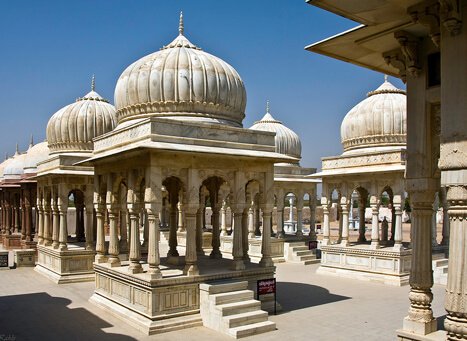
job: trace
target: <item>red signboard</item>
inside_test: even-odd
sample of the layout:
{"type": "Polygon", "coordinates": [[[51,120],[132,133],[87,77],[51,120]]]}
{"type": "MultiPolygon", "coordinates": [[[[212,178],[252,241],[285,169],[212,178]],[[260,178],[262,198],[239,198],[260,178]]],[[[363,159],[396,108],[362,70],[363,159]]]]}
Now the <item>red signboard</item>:
{"type": "Polygon", "coordinates": [[[273,294],[276,293],[276,280],[277,279],[273,278],[272,279],[260,280],[258,280],[257,285],[258,292],[256,293],[259,295],[273,294]]]}

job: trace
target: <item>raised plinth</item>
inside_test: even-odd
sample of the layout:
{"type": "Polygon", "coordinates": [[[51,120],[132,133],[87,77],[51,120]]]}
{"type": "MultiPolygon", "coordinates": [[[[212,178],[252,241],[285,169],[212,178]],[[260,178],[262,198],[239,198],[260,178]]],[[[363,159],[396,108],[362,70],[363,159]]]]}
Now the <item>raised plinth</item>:
{"type": "Polygon", "coordinates": [[[14,250],[14,256],[15,266],[18,267],[33,267],[35,266],[35,262],[36,250],[34,249],[23,249],[19,250],[14,250]]]}
{"type": "Polygon", "coordinates": [[[15,234],[5,235],[3,237],[3,246],[7,249],[21,248],[21,234],[17,233],[13,233],[15,234]]]}
{"type": "Polygon", "coordinates": [[[408,284],[411,264],[411,249],[396,251],[391,247],[376,249],[371,249],[369,245],[358,245],[345,247],[340,245],[323,245],[321,248],[321,264],[316,273],[323,274],[381,283],[389,285],[400,286],[408,284]]]}
{"type": "MultiPolygon", "coordinates": [[[[262,236],[257,238],[248,238],[249,246],[248,255],[252,263],[259,263],[262,257],[261,249],[262,245],[262,236]]],[[[284,240],[282,239],[271,238],[271,257],[274,263],[280,263],[285,262],[284,253],[284,240]]],[[[223,257],[227,258],[232,259],[233,237],[231,236],[221,236],[220,239],[221,244],[220,247],[223,257]]]]}
{"type": "MultiPolygon", "coordinates": [[[[150,335],[185,328],[202,325],[200,313],[200,284],[220,280],[243,280],[248,281],[251,288],[256,288],[256,281],[260,279],[274,278],[275,267],[262,268],[255,264],[248,263],[245,270],[237,271],[230,271],[231,261],[225,259],[213,260],[204,255],[198,263],[200,275],[194,276],[187,276],[183,274],[183,266],[173,266],[168,264],[164,258],[161,266],[162,278],[153,280],[147,272],[148,264],[143,265],[144,272],[139,274],[129,274],[128,269],[128,262],[123,262],[121,267],[111,267],[107,264],[94,264],[96,286],[95,291],[90,301],[115,316],[144,333],[150,335]]],[[[264,305],[270,305],[267,301],[264,305]]]]}
{"type": "Polygon", "coordinates": [[[35,270],[58,284],[90,281],[94,280],[93,262],[94,260],[95,251],[87,250],[83,247],[69,246],[69,250],[64,250],[54,249],[50,246],[38,245],[38,261],[35,270]]]}

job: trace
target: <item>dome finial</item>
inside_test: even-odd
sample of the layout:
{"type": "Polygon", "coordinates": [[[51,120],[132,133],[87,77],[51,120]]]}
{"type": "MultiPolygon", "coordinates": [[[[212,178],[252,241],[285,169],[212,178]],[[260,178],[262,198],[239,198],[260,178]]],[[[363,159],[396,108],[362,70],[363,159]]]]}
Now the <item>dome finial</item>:
{"type": "Polygon", "coordinates": [[[5,155],[5,160],[7,160],[9,156],[8,157],[8,152],[6,152],[5,155]]]}
{"type": "Polygon", "coordinates": [[[35,145],[34,144],[33,134],[31,134],[29,146],[29,148],[31,148],[35,145]]]}
{"type": "Polygon", "coordinates": [[[384,81],[387,82],[388,80],[388,76],[386,73],[384,76],[384,81]]]}
{"type": "Polygon", "coordinates": [[[16,148],[15,155],[19,155],[19,146],[17,142],[16,144],[16,148]]]}
{"type": "Polygon", "coordinates": [[[181,10],[180,14],[179,25],[179,34],[182,35],[184,34],[184,26],[183,17],[183,13],[181,10]]]}
{"type": "Polygon", "coordinates": [[[266,113],[268,113],[269,115],[270,111],[270,104],[269,100],[267,100],[266,107],[266,113]]]}
{"type": "Polygon", "coordinates": [[[91,86],[91,91],[95,91],[95,76],[93,73],[92,77],[91,86]]]}

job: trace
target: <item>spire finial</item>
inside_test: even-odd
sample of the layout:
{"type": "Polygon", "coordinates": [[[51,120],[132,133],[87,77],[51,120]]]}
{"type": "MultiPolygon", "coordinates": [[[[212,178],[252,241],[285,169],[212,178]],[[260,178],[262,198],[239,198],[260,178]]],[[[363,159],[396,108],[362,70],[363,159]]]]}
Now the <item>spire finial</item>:
{"type": "Polygon", "coordinates": [[[95,76],[93,73],[92,77],[91,86],[91,90],[94,91],[95,91],[95,76]]]}
{"type": "Polygon", "coordinates": [[[16,144],[16,150],[15,155],[19,155],[19,146],[17,142],[16,144]]]}
{"type": "Polygon", "coordinates": [[[34,143],[33,134],[31,134],[29,148],[33,147],[34,143]]]}
{"type": "Polygon", "coordinates": [[[384,81],[387,82],[388,80],[388,76],[386,73],[384,76],[384,81]]]}
{"type": "Polygon", "coordinates": [[[182,35],[184,34],[184,26],[183,17],[183,13],[181,10],[180,14],[179,25],[179,34],[182,35]]]}
{"type": "Polygon", "coordinates": [[[5,160],[9,159],[8,158],[8,152],[6,152],[5,155],[5,160]]]}
{"type": "Polygon", "coordinates": [[[270,111],[270,104],[269,100],[267,100],[266,107],[266,113],[268,113],[269,115],[270,111]]]}

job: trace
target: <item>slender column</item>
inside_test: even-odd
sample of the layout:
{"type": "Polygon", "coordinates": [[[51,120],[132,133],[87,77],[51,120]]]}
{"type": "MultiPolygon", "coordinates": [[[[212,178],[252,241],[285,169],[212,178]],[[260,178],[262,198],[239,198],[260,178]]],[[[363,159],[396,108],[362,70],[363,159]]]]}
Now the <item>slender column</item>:
{"type": "Polygon", "coordinates": [[[248,254],[249,248],[249,239],[248,218],[248,214],[249,210],[246,206],[245,208],[242,217],[242,242],[243,258],[245,262],[250,260],[250,258],[248,254]]]}
{"type": "Polygon", "coordinates": [[[44,237],[43,245],[48,246],[52,245],[51,232],[51,227],[50,222],[51,224],[51,218],[50,203],[45,200],[47,199],[43,199],[43,206],[42,204],[43,210],[44,220],[43,222],[44,226],[43,239],[44,237]]]}
{"type": "Polygon", "coordinates": [[[424,335],[428,334],[436,330],[436,319],[433,318],[433,313],[431,308],[431,304],[433,297],[431,290],[433,284],[432,267],[432,259],[431,255],[432,251],[431,234],[432,202],[434,193],[427,189],[424,191],[409,192],[412,206],[412,221],[411,225],[412,247],[412,256],[410,278],[409,282],[412,289],[409,294],[410,306],[407,317],[405,317],[403,324],[403,329],[417,334],[424,335]]]}
{"type": "MultiPolygon", "coordinates": [[[[302,228],[303,230],[303,195],[299,193],[299,197],[297,199],[297,227],[296,236],[298,237],[302,237],[303,235],[302,228]]],[[[265,215],[263,213],[263,225],[264,223],[264,217],[265,215]]],[[[264,228],[263,226],[263,230],[264,232],[264,228]]]]}
{"type": "Polygon", "coordinates": [[[337,242],[339,245],[342,241],[343,223],[342,210],[342,206],[339,204],[337,209],[339,214],[339,220],[338,233],[338,237],[337,242]]]}
{"type": "Polygon", "coordinates": [[[227,231],[226,218],[226,213],[227,207],[226,200],[223,200],[222,205],[220,212],[221,216],[221,236],[226,236],[228,235],[227,231]]]}
{"type": "Polygon", "coordinates": [[[44,241],[44,213],[43,209],[42,202],[39,198],[37,198],[36,207],[36,209],[38,213],[38,219],[37,223],[38,229],[37,234],[38,240],[37,238],[38,245],[43,245],[44,241]]]}
{"type": "Polygon", "coordinates": [[[148,273],[152,279],[157,279],[162,278],[162,274],[160,268],[160,261],[159,244],[160,232],[159,227],[160,223],[159,218],[159,211],[161,210],[161,206],[159,202],[159,204],[150,203],[146,205],[146,210],[148,218],[149,236],[148,259],[147,259],[149,266],[148,273]]]}
{"type": "Polygon", "coordinates": [[[60,222],[59,218],[60,218],[59,214],[59,210],[57,206],[57,200],[52,199],[52,247],[54,248],[58,248],[59,246],[59,232],[60,226],[59,222],[60,222]]]}
{"type": "Polygon", "coordinates": [[[366,242],[365,231],[365,210],[366,202],[362,197],[359,202],[359,234],[358,241],[359,243],[363,243],[366,242]]]}
{"type": "Polygon", "coordinates": [[[435,195],[435,198],[432,207],[433,210],[432,215],[432,220],[431,224],[432,232],[432,245],[433,247],[437,247],[438,246],[437,239],[437,213],[439,205],[439,201],[438,194],[437,192],[435,195]]]}
{"type": "Polygon", "coordinates": [[[248,210],[248,238],[254,238],[256,237],[255,233],[254,218],[254,202],[251,202],[250,206],[248,210]]]}
{"type": "Polygon", "coordinates": [[[442,187],[439,193],[440,193],[440,199],[441,205],[443,209],[443,217],[442,238],[441,245],[445,247],[445,253],[448,258],[449,243],[450,235],[450,221],[448,211],[448,206],[446,194],[446,188],[442,187]]]}
{"type": "Polygon", "coordinates": [[[148,219],[147,212],[143,212],[142,216],[143,222],[143,239],[142,248],[145,250],[147,250],[148,246],[149,234],[149,224],[148,219]]]}
{"type": "MultiPolygon", "coordinates": [[[[190,203],[186,205],[185,204],[186,242],[185,266],[184,273],[188,276],[194,276],[199,275],[199,271],[197,263],[196,240],[196,214],[198,207],[198,203],[190,203]]],[[[217,218],[213,218],[213,225],[217,225],[217,229],[219,232],[219,208],[213,210],[213,215],[216,211],[217,218]]]]}
{"type": "Polygon", "coordinates": [[[119,248],[121,253],[123,253],[127,254],[128,252],[128,241],[127,220],[127,211],[125,210],[120,210],[119,213],[119,225],[120,235],[119,248]]]}
{"type": "Polygon", "coordinates": [[[109,246],[108,250],[109,256],[108,262],[112,268],[113,267],[120,266],[119,251],[118,228],[117,224],[118,212],[115,208],[108,205],[109,219],[109,229],[110,235],[109,246]]]}
{"type": "Polygon", "coordinates": [[[25,230],[25,239],[28,243],[32,241],[32,210],[30,200],[30,192],[26,190],[26,194],[24,204],[25,213],[24,214],[23,228],[21,229],[25,230]]]}
{"type": "Polygon", "coordinates": [[[178,257],[179,255],[178,251],[177,250],[177,222],[176,224],[177,218],[177,204],[173,202],[171,205],[169,221],[169,250],[167,256],[168,257],[178,257]]]}
{"type": "Polygon", "coordinates": [[[349,207],[350,207],[349,203],[345,197],[341,197],[342,216],[341,214],[342,222],[342,235],[341,246],[348,246],[349,244],[349,207]]]}
{"type": "Polygon", "coordinates": [[[106,261],[105,252],[105,233],[104,228],[105,210],[103,204],[95,204],[96,218],[97,225],[96,228],[97,231],[96,236],[96,250],[95,263],[102,263],[106,261]]]}
{"type": "Polygon", "coordinates": [[[391,211],[392,216],[391,219],[391,234],[390,241],[394,241],[395,239],[396,220],[396,217],[394,205],[394,199],[393,199],[391,211]]]}
{"type": "Polygon", "coordinates": [[[329,212],[329,208],[328,201],[326,197],[322,197],[321,200],[321,204],[323,211],[323,234],[322,245],[329,245],[330,243],[330,231],[329,212]]]}
{"type": "Polygon", "coordinates": [[[372,219],[371,240],[371,249],[375,249],[379,248],[379,225],[378,216],[379,210],[376,197],[372,196],[370,200],[370,206],[372,210],[372,219]]]}
{"type": "Polygon", "coordinates": [[[59,197],[58,200],[58,205],[57,205],[59,213],[60,218],[59,221],[59,245],[58,247],[60,251],[61,251],[67,250],[67,242],[68,236],[67,221],[68,199],[69,198],[65,196],[64,198],[59,197]]]}
{"type": "Polygon", "coordinates": [[[197,253],[201,255],[204,255],[203,244],[203,206],[202,208],[200,203],[200,206],[197,211],[196,216],[196,245],[197,253]]]}
{"type": "Polygon", "coordinates": [[[141,263],[140,265],[141,255],[141,246],[139,230],[139,210],[136,209],[134,204],[128,204],[128,209],[130,220],[130,251],[129,256],[130,264],[128,270],[132,274],[144,272],[141,263]]]}
{"type": "MultiPolygon", "coordinates": [[[[210,255],[210,258],[218,259],[222,258],[222,255],[220,251],[220,240],[219,219],[219,208],[216,203],[211,203],[212,213],[212,251],[210,255]]],[[[212,199],[215,196],[211,196],[212,199]]]]}
{"type": "Polygon", "coordinates": [[[316,218],[316,198],[314,194],[310,195],[309,199],[310,219],[310,231],[309,236],[312,240],[316,240],[316,221],[315,216],[316,218]]]}
{"type": "Polygon", "coordinates": [[[242,224],[243,208],[244,204],[240,204],[236,203],[231,205],[231,208],[233,216],[233,248],[232,253],[233,257],[233,261],[232,270],[241,270],[245,269],[245,266],[243,258],[242,228],[242,224]]]}
{"type": "Polygon", "coordinates": [[[12,224],[13,220],[12,213],[12,208],[9,198],[10,200],[10,196],[9,196],[6,207],[7,211],[7,216],[6,223],[7,221],[6,234],[10,236],[13,230],[12,224]]]}
{"type": "Polygon", "coordinates": [[[178,212],[178,232],[185,232],[186,230],[184,223],[184,218],[183,220],[184,214],[184,208],[182,203],[180,201],[177,206],[178,212]]]}
{"type": "Polygon", "coordinates": [[[92,201],[90,200],[85,203],[86,209],[86,214],[85,235],[85,246],[86,250],[94,250],[94,240],[93,225],[94,227],[93,219],[94,215],[93,212],[93,208],[92,201]]]}
{"type": "Polygon", "coordinates": [[[394,251],[398,251],[402,250],[402,203],[401,196],[394,196],[393,202],[395,214],[395,221],[394,242],[394,251]]]}
{"type": "Polygon", "coordinates": [[[259,207],[255,204],[255,236],[261,236],[260,223],[260,211],[259,207]]]}
{"type": "Polygon", "coordinates": [[[272,205],[266,205],[262,208],[263,216],[263,225],[262,246],[261,250],[262,254],[262,257],[259,264],[262,267],[269,267],[274,265],[271,255],[272,254],[271,249],[271,235],[270,230],[272,211],[272,205]]]}
{"type": "Polygon", "coordinates": [[[21,234],[21,240],[25,240],[26,238],[26,217],[25,198],[26,194],[25,191],[23,191],[21,199],[20,198],[21,202],[20,207],[17,209],[21,211],[21,216],[19,226],[20,226],[21,234]]]}
{"type": "Polygon", "coordinates": [[[19,233],[19,205],[18,207],[15,201],[14,208],[14,233],[19,233]]]}

